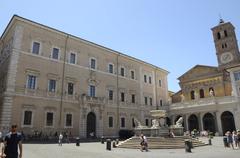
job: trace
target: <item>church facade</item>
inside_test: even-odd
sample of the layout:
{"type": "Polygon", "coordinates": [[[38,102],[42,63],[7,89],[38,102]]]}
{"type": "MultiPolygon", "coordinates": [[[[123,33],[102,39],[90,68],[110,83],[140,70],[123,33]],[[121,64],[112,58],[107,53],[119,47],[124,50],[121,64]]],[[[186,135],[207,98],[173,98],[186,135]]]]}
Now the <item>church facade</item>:
{"type": "Polygon", "coordinates": [[[88,41],[15,15],[9,23],[1,37],[0,48],[1,52],[0,57],[0,131],[8,131],[11,124],[18,124],[19,130],[27,134],[31,134],[35,131],[40,131],[44,134],[49,134],[61,131],[71,132],[71,134],[82,138],[108,136],[117,136],[119,130],[134,129],[134,119],[138,119],[142,123],[147,126],[151,126],[151,118],[149,111],[153,109],[157,109],[162,106],[168,104],[168,92],[167,79],[168,71],[153,65],[121,53],[88,41]]]}
{"type": "Polygon", "coordinates": [[[173,95],[172,96],[172,103],[169,107],[169,118],[173,124],[181,115],[184,119],[184,127],[186,131],[191,131],[194,129],[201,131],[206,130],[217,134],[222,135],[227,131],[231,131],[240,129],[240,113],[239,90],[238,76],[239,72],[240,55],[234,26],[229,22],[225,22],[220,19],[220,23],[216,26],[212,28],[213,37],[216,50],[216,54],[218,62],[218,66],[217,67],[202,65],[197,65],[178,78],[181,90],[173,95]]]}

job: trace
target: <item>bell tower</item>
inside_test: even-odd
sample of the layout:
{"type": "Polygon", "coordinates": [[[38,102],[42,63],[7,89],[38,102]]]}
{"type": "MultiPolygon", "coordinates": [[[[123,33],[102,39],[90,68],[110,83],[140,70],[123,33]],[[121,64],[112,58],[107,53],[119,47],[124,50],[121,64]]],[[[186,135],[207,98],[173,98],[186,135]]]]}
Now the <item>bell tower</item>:
{"type": "Polygon", "coordinates": [[[240,63],[240,55],[234,26],[229,22],[227,22],[225,23],[221,18],[219,24],[211,29],[212,30],[215,46],[218,63],[218,67],[221,69],[223,69],[229,66],[233,65],[237,63],[240,63]]]}

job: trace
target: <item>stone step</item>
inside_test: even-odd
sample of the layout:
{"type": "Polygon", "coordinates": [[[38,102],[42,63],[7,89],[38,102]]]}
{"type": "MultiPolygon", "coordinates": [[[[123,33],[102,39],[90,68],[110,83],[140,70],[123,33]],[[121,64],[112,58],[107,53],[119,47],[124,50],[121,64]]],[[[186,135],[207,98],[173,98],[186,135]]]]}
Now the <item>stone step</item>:
{"type": "MultiPolygon", "coordinates": [[[[172,138],[156,137],[147,137],[148,143],[149,150],[150,149],[169,149],[180,148],[184,148],[185,146],[185,140],[188,139],[192,141],[193,148],[194,147],[208,145],[197,139],[195,139],[188,137],[176,137],[172,138]]],[[[133,137],[125,141],[118,144],[117,147],[124,148],[129,148],[136,149],[140,148],[140,141],[141,141],[139,137],[133,137]]]]}

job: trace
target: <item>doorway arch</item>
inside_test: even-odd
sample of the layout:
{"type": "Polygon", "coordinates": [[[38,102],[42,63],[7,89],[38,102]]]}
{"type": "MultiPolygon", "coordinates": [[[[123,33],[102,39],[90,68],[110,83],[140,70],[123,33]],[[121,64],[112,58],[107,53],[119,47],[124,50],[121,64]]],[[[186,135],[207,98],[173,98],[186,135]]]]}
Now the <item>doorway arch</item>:
{"type": "Polygon", "coordinates": [[[95,138],[96,136],[96,117],[95,113],[91,112],[89,114],[88,112],[87,119],[87,131],[86,135],[87,133],[87,138],[95,138]]]}
{"type": "Polygon", "coordinates": [[[223,134],[224,134],[228,131],[229,131],[233,132],[231,131],[236,130],[235,124],[234,117],[232,113],[228,111],[226,111],[221,114],[221,119],[223,134]]]}

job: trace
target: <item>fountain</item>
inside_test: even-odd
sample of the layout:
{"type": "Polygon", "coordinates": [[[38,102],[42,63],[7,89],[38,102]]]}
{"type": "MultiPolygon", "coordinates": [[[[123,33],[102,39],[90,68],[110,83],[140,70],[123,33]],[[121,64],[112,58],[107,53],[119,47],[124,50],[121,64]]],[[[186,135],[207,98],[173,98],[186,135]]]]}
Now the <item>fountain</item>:
{"type": "Polygon", "coordinates": [[[134,130],[136,135],[144,134],[145,136],[158,137],[168,137],[169,135],[169,131],[171,131],[177,136],[182,136],[183,134],[183,130],[182,123],[183,119],[182,118],[177,121],[177,124],[169,127],[168,126],[166,123],[166,111],[164,110],[153,110],[149,112],[154,119],[152,121],[152,126],[150,127],[145,126],[141,125],[140,121],[139,121],[136,119],[134,119],[135,124],[136,126],[134,130]]]}
{"type": "Polygon", "coordinates": [[[166,124],[166,119],[165,121],[166,115],[166,111],[164,110],[153,110],[149,112],[154,119],[152,121],[152,125],[151,127],[143,126],[141,124],[136,118],[135,120],[135,124],[136,126],[134,130],[136,135],[144,134],[144,135],[153,137],[157,137],[161,136],[164,137],[168,136],[169,132],[168,126],[166,124]]]}

